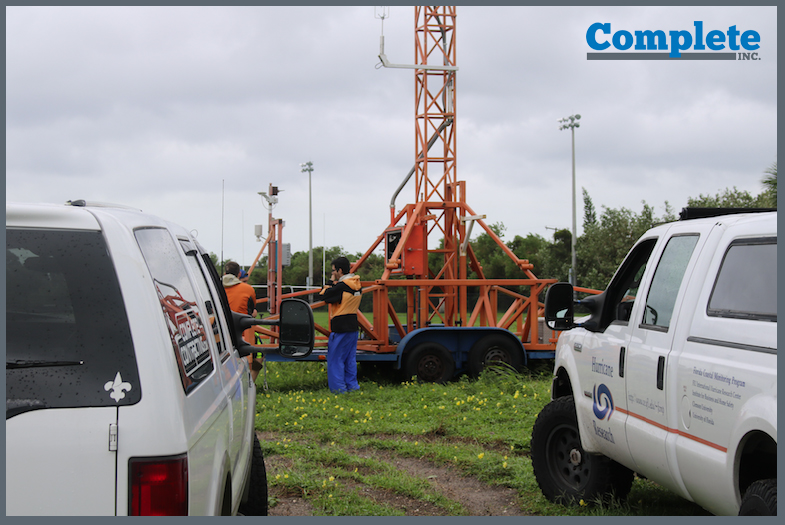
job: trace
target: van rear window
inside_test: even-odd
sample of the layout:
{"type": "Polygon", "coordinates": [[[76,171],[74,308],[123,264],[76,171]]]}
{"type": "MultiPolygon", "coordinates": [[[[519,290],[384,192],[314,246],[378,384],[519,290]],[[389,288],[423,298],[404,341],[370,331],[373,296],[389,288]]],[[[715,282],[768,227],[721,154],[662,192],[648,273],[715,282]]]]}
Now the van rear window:
{"type": "Polygon", "coordinates": [[[724,256],[709,302],[707,312],[709,316],[751,319],[777,322],[777,247],[776,238],[766,238],[764,239],[740,240],[731,244],[724,256]]]}
{"type": "Polygon", "coordinates": [[[101,232],[27,229],[6,229],[6,418],[34,409],[114,406],[138,403],[142,395],[127,316],[117,277],[101,232]]]}

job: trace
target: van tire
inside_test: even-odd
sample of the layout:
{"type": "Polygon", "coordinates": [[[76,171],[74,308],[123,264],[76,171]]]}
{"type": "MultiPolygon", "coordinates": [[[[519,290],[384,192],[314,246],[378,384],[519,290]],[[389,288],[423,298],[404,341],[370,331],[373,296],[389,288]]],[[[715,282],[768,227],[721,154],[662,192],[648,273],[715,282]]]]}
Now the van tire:
{"type": "Polygon", "coordinates": [[[605,456],[587,453],[582,448],[577,423],[577,418],[573,396],[565,396],[554,400],[544,407],[537,418],[532,431],[531,444],[531,458],[535,477],[542,492],[549,501],[567,505],[572,505],[580,503],[591,504],[597,501],[608,501],[612,495],[622,500],[629,494],[633,478],[632,471],[605,456]]]}
{"type": "Polygon", "coordinates": [[[750,485],[742,499],[738,516],[777,516],[777,481],[774,477],[773,479],[759,480],[750,485]]]}
{"type": "Polygon", "coordinates": [[[450,380],[454,376],[455,370],[455,363],[449,351],[443,345],[433,342],[424,342],[413,348],[406,360],[405,373],[406,379],[409,380],[415,376],[420,382],[444,383],[450,380]]]}
{"type": "Polygon", "coordinates": [[[249,494],[246,502],[242,503],[239,509],[239,513],[246,516],[268,516],[268,489],[266,471],[263,455],[258,438],[254,432],[251,466],[249,494]]]}
{"type": "Polygon", "coordinates": [[[501,334],[492,334],[479,339],[472,347],[469,353],[468,364],[469,372],[472,377],[478,377],[485,367],[496,362],[504,363],[515,369],[516,371],[520,371],[523,364],[523,355],[520,349],[516,347],[513,341],[501,334]]]}

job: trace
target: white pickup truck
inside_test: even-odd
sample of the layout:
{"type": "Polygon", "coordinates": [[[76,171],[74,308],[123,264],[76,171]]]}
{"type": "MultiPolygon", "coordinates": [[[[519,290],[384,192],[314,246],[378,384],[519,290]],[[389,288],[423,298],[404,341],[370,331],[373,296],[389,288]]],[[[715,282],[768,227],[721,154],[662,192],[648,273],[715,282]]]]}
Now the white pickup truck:
{"type": "Polygon", "coordinates": [[[682,220],[652,228],[637,241],[603,293],[575,302],[571,285],[561,282],[550,287],[545,302],[545,318],[551,328],[562,331],[556,350],[551,402],[541,411],[534,426],[531,443],[533,468],[540,488],[548,499],[569,504],[582,499],[589,502],[610,496],[625,497],[631,488],[634,471],[718,515],[776,515],[777,439],[777,213],[736,214],[682,220]],[[575,304],[590,311],[589,317],[574,318],[575,304]]]}

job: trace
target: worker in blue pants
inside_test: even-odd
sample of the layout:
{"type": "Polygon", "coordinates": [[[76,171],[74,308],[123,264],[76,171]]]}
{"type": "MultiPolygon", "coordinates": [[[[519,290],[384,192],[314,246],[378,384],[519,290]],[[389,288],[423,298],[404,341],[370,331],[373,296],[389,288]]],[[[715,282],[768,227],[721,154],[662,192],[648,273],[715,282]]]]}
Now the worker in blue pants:
{"type": "Polygon", "coordinates": [[[357,377],[356,355],[359,325],[357,319],[357,312],[361,298],[361,284],[358,276],[350,272],[350,263],[346,257],[338,257],[331,264],[331,280],[322,290],[320,294],[325,302],[329,305],[330,319],[330,335],[328,339],[327,368],[329,389],[335,393],[344,393],[359,389],[357,377]]]}
{"type": "Polygon", "coordinates": [[[357,380],[357,373],[356,352],[358,336],[358,332],[345,332],[341,333],[331,332],[328,341],[327,365],[328,385],[331,391],[335,393],[342,393],[359,389],[359,384],[357,380]]]}

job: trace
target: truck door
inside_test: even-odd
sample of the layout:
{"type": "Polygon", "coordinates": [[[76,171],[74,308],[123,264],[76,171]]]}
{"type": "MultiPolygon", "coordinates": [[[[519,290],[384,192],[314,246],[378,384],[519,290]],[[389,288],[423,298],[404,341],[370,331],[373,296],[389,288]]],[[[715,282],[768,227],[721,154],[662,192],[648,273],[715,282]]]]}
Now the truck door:
{"type": "Polygon", "coordinates": [[[642,290],[645,295],[645,302],[631,321],[633,328],[627,351],[627,364],[625,374],[627,397],[627,410],[626,431],[629,448],[637,469],[653,480],[664,485],[681,494],[682,490],[671,475],[666,453],[666,440],[671,430],[668,425],[668,411],[675,408],[668,402],[667,393],[675,389],[668,386],[676,380],[667,376],[668,358],[674,338],[680,307],[688,280],[684,277],[691,272],[700,238],[698,234],[673,235],[666,244],[658,261],[649,285],[642,290]]]}
{"type": "MultiPolygon", "coordinates": [[[[751,483],[756,465],[733,462],[734,449],[741,435],[753,428],[772,428],[771,435],[776,436],[777,354],[777,242],[775,222],[763,236],[758,223],[735,236],[725,234],[714,250],[714,258],[707,263],[708,257],[702,257],[702,264],[694,271],[706,274],[699,297],[688,297],[695,306],[681,316],[691,323],[686,339],[682,331],[678,339],[684,346],[672,358],[677,359],[679,414],[671,413],[672,425],[680,431],[671,437],[669,454],[675,457],[681,478],[695,501],[718,501],[711,510],[719,514],[735,514],[739,511],[740,497],[731,468],[738,467],[738,479],[751,483]],[[772,413],[768,422],[764,415],[769,409],[772,413]],[[754,419],[754,427],[748,425],[754,419]]],[[[776,450],[768,460],[759,452],[760,464],[767,464],[768,473],[755,471],[755,476],[776,477],[776,450]]]]}
{"type": "Polygon", "coordinates": [[[583,341],[582,348],[575,348],[576,362],[580,368],[581,392],[576,392],[576,405],[583,403],[583,407],[578,409],[578,414],[590,414],[590,421],[582,422],[582,437],[587,450],[602,453],[626,465],[632,465],[632,460],[628,451],[625,426],[628,408],[625,379],[626,357],[632,334],[633,326],[630,320],[638,311],[642,311],[642,300],[638,297],[640,284],[644,281],[649,258],[657,242],[657,238],[645,239],[633,248],[605,292],[605,300],[599,322],[601,331],[588,331],[583,341]]]}

